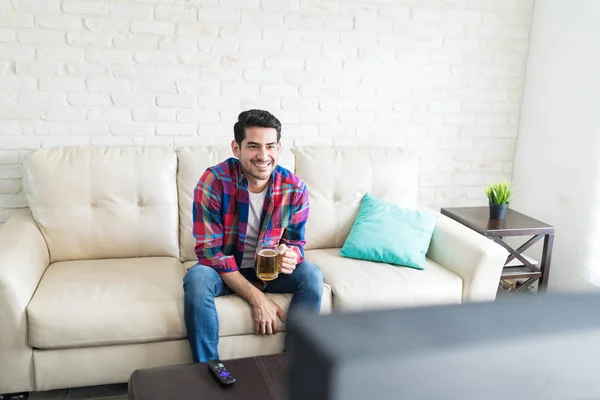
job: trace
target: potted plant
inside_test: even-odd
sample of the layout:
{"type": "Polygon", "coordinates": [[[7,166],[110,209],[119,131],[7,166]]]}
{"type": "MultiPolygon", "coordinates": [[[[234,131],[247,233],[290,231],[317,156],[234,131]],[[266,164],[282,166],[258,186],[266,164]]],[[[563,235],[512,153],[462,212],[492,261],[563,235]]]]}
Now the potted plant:
{"type": "Polygon", "coordinates": [[[502,180],[485,188],[485,192],[489,201],[490,219],[503,220],[505,217],[513,191],[512,183],[506,180],[502,180]]]}

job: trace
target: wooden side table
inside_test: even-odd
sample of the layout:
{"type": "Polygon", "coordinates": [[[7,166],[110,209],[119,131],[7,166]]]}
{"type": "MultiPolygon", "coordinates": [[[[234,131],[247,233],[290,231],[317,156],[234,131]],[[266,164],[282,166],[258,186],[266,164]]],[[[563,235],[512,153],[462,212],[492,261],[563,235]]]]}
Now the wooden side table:
{"type": "Polygon", "coordinates": [[[548,283],[555,227],[532,218],[509,208],[506,215],[505,220],[490,220],[488,206],[477,207],[442,208],[441,213],[493,240],[508,250],[510,254],[505,264],[501,277],[501,281],[524,279],[528,279],[510,291],[499,285],[500,290],[510,293],[525,291],[538,280],[538,293],[546,291],[548,283]],[[525,257],[522,253],[543,237],[544,238],[542,255],[539,269],[534,260],[525,257]],[[509,236],[533,236],[518,248],[514,249],[504,242],[502,238],[509,236]]]}

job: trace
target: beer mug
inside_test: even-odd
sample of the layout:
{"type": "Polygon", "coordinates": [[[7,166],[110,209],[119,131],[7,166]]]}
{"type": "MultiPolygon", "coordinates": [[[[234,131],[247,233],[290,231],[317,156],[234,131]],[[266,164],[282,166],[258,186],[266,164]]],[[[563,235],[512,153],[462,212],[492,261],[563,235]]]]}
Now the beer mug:
{"type": "Polygon", "coordinates": [[[281,267],[281,260],[282,256],[278,253],[277,244],[265,242],[259,242],[256,251],[256,276],[263,281],[270,281],[277,278],[281,267]]]}

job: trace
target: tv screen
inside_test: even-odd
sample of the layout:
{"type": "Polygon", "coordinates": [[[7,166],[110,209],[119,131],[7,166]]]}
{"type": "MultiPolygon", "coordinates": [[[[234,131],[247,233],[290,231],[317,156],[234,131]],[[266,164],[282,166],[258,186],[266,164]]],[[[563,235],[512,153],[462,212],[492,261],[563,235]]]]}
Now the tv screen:
{"type": "Polygon", "coordinates": [[[333,314],[320,316],[301,314],[291,321],[289,387],[291,400],[416,399],[600,399],[600,294],[571,294],[567,295],[522,296],[493,302],[333,314]]]}

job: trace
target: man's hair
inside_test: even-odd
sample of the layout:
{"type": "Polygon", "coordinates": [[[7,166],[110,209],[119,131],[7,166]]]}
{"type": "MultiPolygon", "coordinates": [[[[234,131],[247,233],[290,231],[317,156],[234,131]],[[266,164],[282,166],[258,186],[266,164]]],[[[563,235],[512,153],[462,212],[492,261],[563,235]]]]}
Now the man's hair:
{"type": "Polygon", "coordinates": [[[245,138],[245,129],[249,127],[258,127],[275,128],[277,131],[277,142],[279,142],[281,137],[281,122],[273,115],[267,111],[255,109],[251,109],[240,113],[238,117],[238,121],[234,125],[234,137],[236,142],[241,146],[242,142],[245,138]]]}

